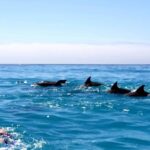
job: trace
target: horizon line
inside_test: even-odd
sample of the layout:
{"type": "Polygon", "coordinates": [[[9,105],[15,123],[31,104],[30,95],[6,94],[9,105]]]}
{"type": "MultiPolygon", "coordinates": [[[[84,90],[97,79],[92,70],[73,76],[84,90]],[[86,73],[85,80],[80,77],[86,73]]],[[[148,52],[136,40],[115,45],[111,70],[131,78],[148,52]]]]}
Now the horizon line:
{"type": "Polygon", "coordinates": [[[117,63],[111,63],[105,64],[107,63],[100,63],[102,64],[96,63],[98,64],[95,63],[91,64],[93,63],[90,64],[86,63],[88,64],[84,63],[79,64],[73,63],[68,64],[70,63],[66,64],[68,63],[64,64],[66,63],[59,64],[61,63],[56,64],[58,63],[51,64],[53,63],[50,64],[46,63],[21,63],[23,64],[15,63],[7,63],[9,64],[5,63],[0,63],[0,65],[150,65],[150,64],[146,63],[139,63],[141,64],[135,63],[128,63],[130,64],[126,63],[121,63],[123,64],[119,63],[121,64],[117,63]]]}

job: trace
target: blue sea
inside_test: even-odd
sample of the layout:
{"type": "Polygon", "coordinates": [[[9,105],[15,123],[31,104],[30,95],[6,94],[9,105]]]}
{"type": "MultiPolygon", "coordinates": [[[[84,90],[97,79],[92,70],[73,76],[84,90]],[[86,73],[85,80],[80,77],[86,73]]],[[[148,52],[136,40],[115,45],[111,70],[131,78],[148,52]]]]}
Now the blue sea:
{"type": "Polygon", "coordinates": [[[10,140],[13,141],[8,144],[0,144],[0,150],[80,150],[150,150],[150,97],[130,97],[123,95],[118,95],[110,94],[106,92],[114,82],[118,81],[120,87],[135,89],[145,83],[145,89],[150,92],[150,65],[0,65],[0,128],[4,129],[12,135],[10,140]],[[33,86],[33,83],[44,80],[55,81],[60,79],[67,79],[67,83],[61,87],[45,87],[47,88],[33,86]],[[82,86],[89,75],[92,76],[92,80],[104,83],[106,86],[98,87],[92,87],[86,88],[82,86]]]}

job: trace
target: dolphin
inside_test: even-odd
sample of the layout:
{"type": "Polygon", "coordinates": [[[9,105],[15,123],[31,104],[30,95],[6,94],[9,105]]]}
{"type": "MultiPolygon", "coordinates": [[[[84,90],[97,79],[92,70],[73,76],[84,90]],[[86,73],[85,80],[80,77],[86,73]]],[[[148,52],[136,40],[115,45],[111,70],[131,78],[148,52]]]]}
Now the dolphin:
{"type": "Polygon", "coordinates": [[[131,92],[126,95],[131,96],[132,96],[139,97],[137,96],[141,97],[139,96],[145,97],[149,95],[150,93],[146,92],[144,89],[145,85],[140,86],[139,89],[138,87],[136,91],[131,92]]]}
{"type": "Polygon", "coordinates": [[[97,82],[95,82],[91,81],[91,77],[92,76],[88,77],[84,84],[84,86],[88,87],[93,86],[100,86],[104,84],[97,82]]]}
{"type": "Polygon", "coordinates": [[[111,88],[108,92],[110,93],[119,94],[126,94],[130,92],[131,92],[131,91],[127,89],[121,88],[118,87],[118,82],[115,82],[111,88]]]}
{"type": "Polygon", "coordinates": [[[42,87],[55,86],[60,86],[66,82],[68,80],[59,80],[55,82],[49,81],[43,81],[35,83],[35,85],[42,86],[42,87]]]}

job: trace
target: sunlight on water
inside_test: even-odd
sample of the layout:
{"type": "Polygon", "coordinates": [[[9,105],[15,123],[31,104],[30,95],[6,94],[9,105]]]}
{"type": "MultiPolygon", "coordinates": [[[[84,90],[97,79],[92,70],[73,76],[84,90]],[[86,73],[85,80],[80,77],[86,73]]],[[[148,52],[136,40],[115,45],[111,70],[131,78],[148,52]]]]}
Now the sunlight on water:
{"type": "Polygon", "coordinates": [[[130,97],[123,95],[116,95],[107,93],[113,83],[118,81],[120,87],[122,87],[134,90],[141,85],[146,84],[145,89],[150,92],[150,65],[69,65],[1,65],[0,70],[0,108],[1,128],[3,128],[13,136],[8,138],[9,144],[0,144],[0,150],[7,150],[11,149],[18,150],[48,150],[52,149],[57,150],[72,150],[81,149],[92,150],[90,149],[99,150],[148,150],[150,146],[150,127],[150,116],[149,118],[150,110],[150,97],[130,97]],[[44,87],[32,86],[37,82],[45,80],[56,81],[60,79],[67,79],[67,83],[61,87],[44,87]],[[92,76],[92,80],[104,83],[106,84],[101,87],[83,87],[84,81],[90,76],[92,76]]]}

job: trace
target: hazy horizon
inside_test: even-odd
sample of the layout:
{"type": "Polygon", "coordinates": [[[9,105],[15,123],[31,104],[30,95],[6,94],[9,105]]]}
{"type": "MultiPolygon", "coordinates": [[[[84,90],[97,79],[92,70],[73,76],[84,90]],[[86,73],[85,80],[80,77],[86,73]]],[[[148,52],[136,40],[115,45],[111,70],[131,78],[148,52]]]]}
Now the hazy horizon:
{"type": "Polygon", "coordinates": [[[0,28],[0,64],[150,64],[150,32],[149,28],[150,24],[149,17],[150,11],[149,7],[150,1],[146,0],[142,1],[138,0],[128,1],[112,0],[102,1],[97,0],[89,1],[81,0],[71,1],[65,0],[67,1],[58,0],[54,1],[44,0],[21,1],[15,0],[6,0],[0,2],[0,17],[1,21],[0,28]]]}

